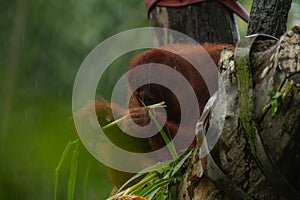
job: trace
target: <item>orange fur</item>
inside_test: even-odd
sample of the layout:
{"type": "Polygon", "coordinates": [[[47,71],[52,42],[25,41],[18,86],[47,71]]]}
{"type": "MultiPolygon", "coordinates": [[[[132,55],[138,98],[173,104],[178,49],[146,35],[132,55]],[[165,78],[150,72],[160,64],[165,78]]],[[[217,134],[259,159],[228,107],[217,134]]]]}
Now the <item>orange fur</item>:
{"type": "MultiPolygon", "coordinates": [[[[235,49],[231,46],[226,44],[212,44],[204,43],[201,47],[198,45],[189,45],[177,44],[165,46],[160,49],[150,49],[140,54],[133,58],[128,67],[128,71],[143,64],[157,63],[166,65],[176,70],[184,76],[189,82],[195,92],[199,105],[199,113],[202,113],[204,107],[210,96],[208,88],[204,80],[210,80],[213,75],[212,70],[217,66],[221,51],[225,48],[235,49]],[[204,68],[204,73],[206,77],[203,78],[191,64],[183,58],[177,54],[185,56],[195,60],[195,63],[204,68]],[[206,51],[212,59],[213,63],[206,60],[206,54],[202,49],[206,51]]],[[[168,89],[160,85],[150,83],[139,88],[134,92],[130,99],[129,110],[123,109],[116,105],[108,103],[102,98],[95,104],[99,120],[103,126],[105,120],[112,118],[111,107],[114,105],[121,117],[129,113],[135,123],[141,126],[145,126],[149,123],[150,119],[148,112],[144,107],[139,100],[140,99],[147,105],[158,103],[164,101],[166,105],[167,120],[163,128],[169,135],[172,139],[176,134],[179,126],[184,127],[184,138],[179,138],[183,140],[190,138],[194,138],[193,146],[196,144],[194,129],[199,116],[195,116],[193,108],[184,111],[191,119],[188,124],[181,124],[181,111],[179,103],[177,99],[183,97],[177,97],[168,89]]],[[[159,133],[154,136],[147,138],[135,138],[120,132],[119,134],[114,133],[114,142],[122,148],[137,152],[145,152],[159,149],[165,145],[165,144],[159,133]],[[133,147],[128,147],[129,144],[133,147]]],[[[124,179],[120,178],[120,172],[116,173],[116,170],[109,169],[109,175],[115,186],[119,187],[124,183],[124,179]]],[[[136,78],[146,76],[143,74],[135,74],[128,77],[129,87],[136,78]]],[[[156,117],[160,122],[160,112],[154,112],[156,117]]],[[[127,120],[122,120],[122,126],[127,126],[127,120]]],[[[167,79],[173,77],[165,77],[167,79]]],[[[151,66],[149,70],[151,71],[151,66]]]]}

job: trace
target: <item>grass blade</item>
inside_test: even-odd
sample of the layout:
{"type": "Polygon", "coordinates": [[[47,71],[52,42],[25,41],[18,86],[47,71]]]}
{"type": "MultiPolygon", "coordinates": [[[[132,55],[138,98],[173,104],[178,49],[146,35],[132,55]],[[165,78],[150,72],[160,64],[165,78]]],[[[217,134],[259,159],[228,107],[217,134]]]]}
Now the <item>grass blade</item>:
{"type": "Polygon", "coordinates": [[[75,189],[77,173],[78,165],[78,156],[79,152],[78,151],[79,143],[76,143],[75,150],[74,148],[71,160],[70,172],[68,182],[67,200],[74,200],[75,194],[75,189]]]}
{"type": "Polygon", "coordinates": [[[60,170],[63,162],[64,162],[70,149],[70,148],[73,144],[78,142],[80,140],[78,139],[74,141],[69,141],[66,146],[64,150],[57,166],[55,170],[55,177],[54,194],[54,200],[57,200],[58,187],[59,173],[60,170]]]}
{"type": "Polygon", "coordinates": [[[148,200],[152,200],[156,194],[161,188],[160,187],[156,189],[154,191],[148,195],[148,200]]]}
{"type": "Polygon", "coordinates": [[[165,168],[170,165],[173,161],[171,160],[167,160],[169,161],[162,162],[158,162],[158,163],[143,170],[137,174],[135,175],[122,185],[123,186],[119,189],[118,193],[123,190],[126,185],[127,185],[132,181],[147,173],[155,171],[158,171],[165,168]]]}
{"type": "Polygon", "coordinates": [[[152,112],[151,111],[151,107],[147,106],[140,98],[139,100],[142,104],[147,110],[149,114],[155,125],[159,131],[162,137],[168,148],[173,159],[177,159],[178,157],[178,153],[177,155],[176,149],[173,142],[171,142],[167,136],[167,135],[162,128],[158,122],[156,118],[152,112]]]}
{"type": "Polygon", "coordinates": [[[91,159],[90,157],[87,165],[87,168],[85,172],[84,179],[82,187],[81,192],[80,200],[84,200],[87,188],[87,186],[89,175],[90,167],[91,163],[91,159]]]}
{"type": "Polygon", "coordinates": [[[130,115],[126,115],[122,117],[106,125],[102,127],[102,130],[105,131],[105,130],[110,128],[116,125],[117,125],[117,123],[123,120],[129,116],[130,115]]]}
{"type": "Polygon", "coordinates": [[[192,150],[191,150],[181,159],[180,159],[178,163],[173,167],[171,171],[172,171],[170,178],[171,177],[172,177],[179,171],[186,160],[188,159],[192,152],[192,150]]]}
{"type": "MultiPolygon", "coordinates": [[[[130,117],[130,114],[129,114],[127,115],[126,115],[116,120],[115,120],[112,122],[102,127],[103,131],[112,127],[113,126],[117,125],[117,123],[125,119],[125,118],[130,117]]],[[[149,109],[155,108],[159,108],[166,107],[164,104],[164,102],[162,102],[148,106],[149,109]]]]}
{"type": "Polygon", "coordinates": [[[160,190],[162,186],[166,185],[171,182],[173,181],[171,179],[167,179],[165,180],[160,180],[155,183],[150,187],[146,190],[145,189],[145,193],[142,195],[140,196],[147,196],[147,197],[151,196],[155,196],[156,193],[160,190]]]}
{"type": "Polygon", "coordinates": [[[158,176],[158,173],[154,172],[152,173],[150,173],[144,178],[139,182],[136,184],[128,188],[124,194],[125,195],[129,194],[133,191],[144,185],[148,182],[152,180],[157,176],[158,176]]]}

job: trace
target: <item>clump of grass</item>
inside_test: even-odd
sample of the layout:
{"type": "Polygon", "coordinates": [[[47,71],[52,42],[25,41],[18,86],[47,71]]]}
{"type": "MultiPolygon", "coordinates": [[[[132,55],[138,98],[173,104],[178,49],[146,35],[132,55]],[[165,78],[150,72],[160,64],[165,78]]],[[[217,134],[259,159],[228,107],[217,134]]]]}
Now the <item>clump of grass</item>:
{"type": "Polygon", "coordinates": [[[157,163],[157,164],[143,170],[139,173],[134,176],[125,183],[119,190],[115,195],[106,200],[113,200],[121,196],[132,195],[136,195],[147,198],[149,200],[167,200],[171,199],[171,195],[172,187],[176,187],[176,184],[182,180],[182,171],[180,170],[187,159],[191,155],[192,151],[190,150],[183,156],[176,159],[157,163]],[[134,185],[126,189],[124,189],[129,183],[138,178],[144,176],[145,176],[141,181],[134,185]]]}
{"type": "MultiPolygon", "coordinates": [[[[74,147],[73,149],[70,166],[69,173],[67,189],[67,200],[74,200],[75,198],[75,189],[77,178],[78,160],[79,150],[78,150],[81,143],[80,143],[79,139],[76,139],[76,140],[68,142],[64,150],[57,166],[55,170],[55,175],[54,196],[54,200],[57,200],[58,194],[59,173],[61,168],[63,164],[67,158],[70,150],[73,146],[74,147]]],[[[85,173],[80,196],[80,200],[84,200],[84,199],[86,192],[90,167],[90,162],[91,160],[89,159],[85,173]]]]}
{"type": "MultiPolygon", "coordinates": [[[[119,190],[115,195],[106,200],[113,200],[123,196],[130,195],[136,195],[147,198],[149,200],[167,200],[171,199],[171,195],[172,187],[176,187],[176,184],[181,181],[182,177],[182,171],[180,170],[187,159],[191,154],[191,150],[186,153],[183,157],[179,157],[177,153],[174,145],[172,141],[168,138],[166,134],[151,111],[151,107],[145,105],[143,101],[139,100],[142,104],[147,110],[151,118],[159,131],[171,154],[173,159],[168,161],[158,163],[142,171],[134,176],[125,183],[119,190]],[[143,176],[145,176],[142,180],[127,189],[123,189],[131,182],[143,176]]],[[[165,103],[163,102],[155,105],[161,105],[165,103]]],[[[154,105],[153,104],[152,109],[154,105]]]]}
{"type": "MultiPolygon", "coordinates": [[[[134,176],[123,185],[115,195],[106,200],[113,200],[119,197],[127,197],[127,195],[136,195],[147,198],[149,200],[167,200],[171,199],[171,192],[173,188],[175,188],[177,183],[181,181],[182,177],[182,171],[180,170],[187,159],[191,154],[191,150],[186,152],[183,156],[179,157],[174,146],[173,142],[169,139],[152,112],[151,109],[165,107],[164,102],[148,106],[147,106],[141,101],[142,105],[146,108],[150,116],[167,146],[173,159],[163,162],[159,162],[156,164],[143,170],[134,176]],[[144,178],[139,182],[129,188],[125,189],[130,182],[144,176],[144,178]]],[[[78,138],[76,140],[68,142],[63,152],[55,171],[54,200],[57,200],[58,193],[59,173],[62,166],[68,156],[71,148],[73,148],[71,160],[67,189],[67,200],[71,200],[75,199],[75,189],[77,177],[78,158],[80,142],[78,138]]],[[[90,164],[90,159],[84,176],[84,181],[82,185],[80,196],[80,200],[84,200],[87,187],[90,164]]],[[[125,119],[128,115],[112,122],[101,128],[105,130],[117,125],[117,123],[125,119]]]]}

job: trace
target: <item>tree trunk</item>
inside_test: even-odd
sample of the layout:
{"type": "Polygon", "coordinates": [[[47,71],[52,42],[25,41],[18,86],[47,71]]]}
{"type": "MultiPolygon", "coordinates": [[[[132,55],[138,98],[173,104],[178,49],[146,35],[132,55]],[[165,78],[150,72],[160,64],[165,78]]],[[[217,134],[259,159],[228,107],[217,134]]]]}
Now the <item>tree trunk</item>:
{"type": "Polygon", "coordinates": [[[258,33],[262,33],[270,35],[277,37],[279,37],[284,34],[286,30],[286,26],[288,15],[288,13],[290,9],[292,0],[272,0],[274,1],[266,0],[253,0],[252,6],[250,14],[250,22],[249,24],[247,33],[248,35],[258,33]]]}
{"type": "MultiPolygon", "coordinates": [[[[223,125],[219,123],[220,119],[220,106],[225,105],[224,123],[220,138],[210,155],[204,158],[199,158],[200,143],[196,149],[190,166],[184,175],[184,179],[181,184],[179,199],[204,199],[208,200],[217,199],[300,199],[300,163],[298,159],[300,155],[299,133],[300,129],[300,81],[299,77],[300,71],[300,65],[299,61],[300,55],[300,24],[286,33],[277,43],[272,39],[263,36],[255,41],[248,49],[251,52],[249,56],[250,64],[238,58],[233,62],[234,57],[232,52],[228,50],[223,52],[220,65],[221,75],[224,85],[224,92],[220,91],[214,104],[210,109],[207,120],[209,124],[207,129],[203,126],[198,127],[200,137],[209,129],[216,130],[223,125]],[[250,77],[250,89],[245,82],[245,77],[250,77]],[[280,98],[274,98],[277,91],[280,98]],[[273,101],[278,103],[268,104],[273,101]],[[268,95],[271,91],[272,95],[268,95]]],[[[238,47],[234,55],[239,53],[238,47]]]]}
{"type": "MultiPolygon", "coordinates": [[[[223,199],[300,199],[300,164],[299,160],[300,152],[299,134],[300,128],[300,95],[299,91],[300,79],[300,45],[300,26],[296,26],[285,34],[279,41],[267,36],[260,36],[246,39],[240,43],[235,53],[229,50],[224,51],[220,63],[221,78],[224,84],[224,89],[220,89],[215,100],[210,107],[202,116],[207,116],[198,123],[199,142],[205,139],[205,135],[211,130],[221,130],[221,136],[211,152],[205,157],[200,157],[202,150],[200,142],[194,152],[192,160],[183,178],[177,198],[181,200],[202,199],[208,200],[223,199]],[[225,114],[220,111],[225,110],[225,114]]],[[[173,29],[186,34],[200,42],[218,42],[236,44],[238,37],[232,14],[215,1],[208,2],[180,8],[157,7],[151,11],[150,16],[151,25],[173,29]]],[[[285,32],[286,22],[291,0],[254,1],[251,11],[251,20],[248,30],[248,34],[263,33],[279,37],[285,32]]],[[[161,38],[156,38],[162,45],[167,43],[161,38]]],[[[168,34],[168,39],[173,38],[168,34]]]]}
{"type": "MultiPolygon", "coordinates": [[[[0,91],[2,98],[1,112],[2,118],[0,118],[0,125],[1,123],[0,132],[0,154],[1,158],[7,156],[5,153],[6,148],[8,148],[6,143],[9,136],[9,127],[12,107],[12,103],[14,99],[14,92],[16,88],[18,69],[20,61],[22,49],[22,40],[26,25],[26,18],[28,10],[28,2],[23,0],[16,1],[15,15],[13,19],[13,24],[11,34],[8,40],[8,48],[7,52],[3,52],[4,50],[1,51],[7,55],[4,61],[3,79],[3,85],[0,86],[0,91]]],[[[2,162],[0,165],[0,174],[6,174],[6,163],[2,162]]],[[[0,186],[4,186],[3,177],[0,181],[0,186]]],[[[3,187],[0,187],[0,193],[0,194],[5,192],[1,191],[3,187]]]]}
{"type": "Polygon", "coordinates": [[[6,147],[5,148],[6,142],[6,137],[9,136],[8,127],[10,116],[12,104],[14,97],[14,93],[16,85],[19,64],[20,62],[22,47],[22,40],[26,25],[26,19],[28,8],[28,2],[23,0],[19,0],[16,4],[14,19],[10,37],[8,39],[8,46],[6,54],[6,58],[4,61],[4,66],[3,84],[0,88],[2,96],[2,105],[3,110],[1,110],[2,117],[0,131],[0,155],[3,156],[2,153],[6,147]]]}
{"type": "MultiPolygon", "coordinates": [[[[226,8],[217,1],[210,1],[188,6],[180,7],[155,7],[150,13],[150,21],[152,26],[157,27],[162,27],[167,28],[181,32],[189,36],[194,39],[200,43],[208,42],[213,43],[223,43],[235,45],[239,39],[239,34],[235,22],[233,14],[230,10],[226,8]]],[[[171,42],[166,42],[160,36],[155,38],[159,40],[159,45],[169,44],[171,42]]],[[[173,39],[169,34],[167,39],[173,39]]]]}

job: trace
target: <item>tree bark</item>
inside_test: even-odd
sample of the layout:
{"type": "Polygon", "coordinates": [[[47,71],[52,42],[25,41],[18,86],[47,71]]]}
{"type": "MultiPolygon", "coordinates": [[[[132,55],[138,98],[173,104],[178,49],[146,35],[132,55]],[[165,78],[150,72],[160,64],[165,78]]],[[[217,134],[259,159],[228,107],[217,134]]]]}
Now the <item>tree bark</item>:
{"type": "MultiPolygon", "coordinates": [[[[234,17],[232,12],[217,1],[210,1],[188,6],[180,7],[155,7],[150,13],[150,21],[152,26],[157,27],[162,27],[167,28],[181,32],[189,36],[194,39],[200,43],[208,42],[213,43],[223,43],[235,45],[238,40],[239,40],[239,36],[234,17]]],[[[165,41],[160,35],[159,37],[155,37],[159,40],[159,45],[169,44],[170,42],[165,41]]],[[[172,39],[172,36],[168,35],[168,40],[172,39]]],[[[180,42],[179,40],[174,42],[180,42]]]]}
{"type": "Polygon", "coordinates": [[[277,37],[279,37],[284,34],[286,30],[286,26],[288,15],[288,13],[290,9],[292,0],[272,0],[274,1],[266,0],[253,0],[252,6],[250,14],[250,20],[247,32],[248,35],[258,33],[262,33],[270,35],[277,37]]]}
{"type": "MultiPolygon", "coordinates": [[[[296,26],[277,41],[272,38],[264,36],[257,40],[243,41],[249,47],[237,48],[235,53],[230,50],[225,50],[220,61],[221,78],[225,89],[219,91],[214,102],[202,115],[207,117],[199,121],[198,128],[199,141],[203,141],[208,130],[221,130],[221,136],[212,151],[205,157],[198,157],[203,143],[199,142],[195,150],[190,164],[184,175],[179,188],[179,194],[173,199],[186,200],[203,199],[207,200],[222,199],[300,199],[299,193],[300,187],[300,141],[299,135],[300,127],[300,88],[300,57],[300,26],[296,26]],[[243,56],[237,55],[241,52],[247,52],[243,56]],[[221,114],[222,107],[227,112],[221,114]],[[224,124],[219,123],[224,120],[224,124]],[[224,119],[220,120],[223,115],[224,119]]],[[[236,44],[238,37],[232,13],[227,14],[225,21],[223,12],[230,12],[225,9],[221,11],[215,9],[221,9],[216,1],[207,2],[181,8],[173,8],[157,7],[151,11],[150,16],[151,25],[173,29],[185,33],[200,42],[218,42],[236,44]]],[[[286,22],[291,0],[258,1],[254,0],[251,12],[248,34],[263,33],[279,37],[286,32],[286,22]]],[[[169,43],[160,38],[156,38],[161,45],[169,43]]],[[[173,38],[167,34],[168,39],[173,38]]]]}
{"type": "MultiPolygon", "coordinates": [[[[221,76],[224,83],[225,92],[219,92],[218,96],[210,111],[209,128],[217,130],[218,123],[219,107],[224,104],[226,98],[225,121],[221,137],[211,153],[205,158],[199,159],[199,145],[195,151],[192,163],[184,175],[184,179],[181,185],[179,199],[204,199],[208,200],[217,199],[299,199],[300,183],[300,163],[298,159],[300,155],[299,133],[300,129],[300,81],[299,77],[300,71],[299,59],[300,55],[300,24],[289,31],[275,44],[273,40],[261,40],[251,46],[250,63],[251,70],[248,75],[253,81],[253,92],[247,91],[251,100],[248,104],[254,104],[252,112],[245,115],[252,116],[257,128],[257,133],[249,132],[253,136],[257,135],[263,144],[260,144],[247,135],[247,127],[243,122],[243,115],[244,111],[241,94],[244,86],[239,80],[241,75],[238,69],[246,63],[233,62],[233,52],[227,50],[223,52],[220,68],[222,72],[221,76]],[[268,94],[271,90],[281,93],[277,112],[273,114],[271,106],[262,109],[273,100],[268,94]],[[253,153],[252,148],[257,149],[253,153]]],[[[198,127],[200,136],[207,130],[202,127],[198,127]]]]}

